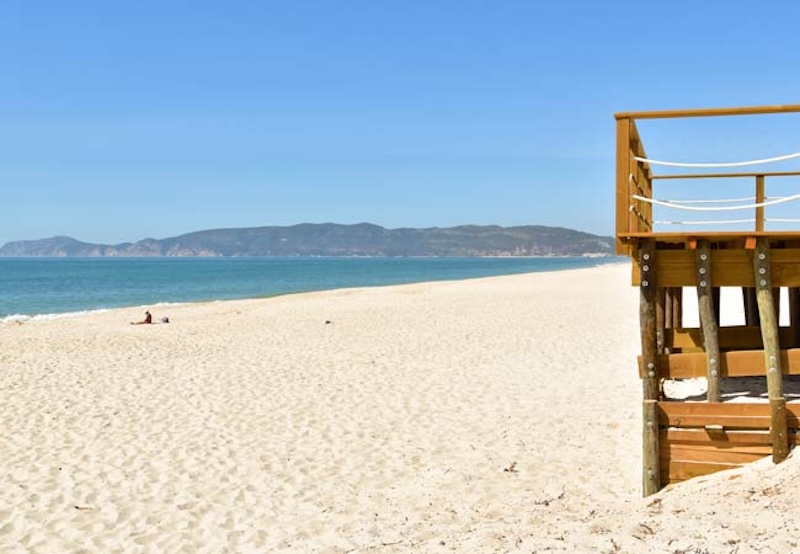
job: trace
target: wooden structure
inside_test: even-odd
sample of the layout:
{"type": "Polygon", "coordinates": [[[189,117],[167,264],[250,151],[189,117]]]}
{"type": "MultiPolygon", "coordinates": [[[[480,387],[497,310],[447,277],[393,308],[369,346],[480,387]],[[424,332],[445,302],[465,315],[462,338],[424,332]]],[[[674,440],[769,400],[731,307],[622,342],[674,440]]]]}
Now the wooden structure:
{"type": "Polygon", "coordinates": [[[643,385],[643,493],[648,496],[668,484],[733,467],[771,455],[775,463],[782,461],[799,441],[800,404],[787,404],[783,390],[783,375],[800,375],[800,231],[770,231],[766,229],[766,181],[782,177],[800,176],[800,172],[704,173],[657,175],[652,169],[656,162],[648,159],[636,124],[640,119],[675,118],[800,113],[800,105],[789,106],[626,113],[616,113],[616,251],[633,258],[632,284],[640,288],[640,326],[642,347],[638,365],[643,385]],[[660,179],[711,179],[752,178],[755,201],[747,208],[756,225],[743,231],[658,232],[653,219],[654,184],[660,179]],[[721,401],[721,379],[765,375],[769,403],[733,403],[721,401]],[[708,380],[707,402],[667,402],[662,393],[662,380],[704,377],[708,380]],[[742,287],[746,321],[745,326],[719,327],[720,287],[742,287]],[[682,324],[682,293],[686,286],[697,291],[700,328],[685,328],[682,324]],[[790,327],[778,326],[778,293],[781,287],[789,289],[790,327]]]}

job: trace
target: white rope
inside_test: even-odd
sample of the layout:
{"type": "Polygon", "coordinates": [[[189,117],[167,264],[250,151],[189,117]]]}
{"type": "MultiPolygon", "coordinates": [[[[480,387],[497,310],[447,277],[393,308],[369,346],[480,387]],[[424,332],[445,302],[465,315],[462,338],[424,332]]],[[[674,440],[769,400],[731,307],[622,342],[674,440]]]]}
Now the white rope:
{"type": "Polygon", "coordinates": [[[736,210],[757,208],[770,206],[786,202],[793,200],[800,199],[800,194],[784,197],[779,199],[746,205],[738,206],[701,207],[697,206],[689,206],[669,201],[658,200],[636,195],[630,196],[634,199],[660,206],[691,211],[727,211],[736,210]]]}
{"type": "Polygon", "coordinates": [[[677,204],[689,204],[712,203],[733,203],[740,202],[751,201],[755,200],[755,197],[743,197],[745,198],[723,199],[712,199],[704,200],[700,199],[688,200],[671,200],[667,201],[677,204]]]}
{"type": "Polygon", "coordinates": [[[654,224],[673,225],[701,225],[724,224],[728,223],[732,224],[747,223],[753,223],[756,221],[753,219],[739,219],[735,220],[725,220],[703,221],[655,221],[654,224]]]}
{"type": "Polygon", "coordinates": [[[656,160],[635,156],[635,160],[653,165],[657,165],[677,167],[702,167],[706,168],[725,167],[737,167],[777,162],[800,157],[800,152],[777,157],[739,162],[717,163],[690,163],[663,161],[656,160]]]}
{"type": "MultiPolygon", "coordinates": [[[[699,225],[722,224],[728,223],[731,224],[754,223],[756,219],[733,219],[729,220],[710,220],[706,221],[702,220],[684,221],[657,220],[652,223],[659,225],[699,225]]],[[[765,218],[764,222],[783,223],[800,223],[800,219],[788,218],[765,218]]]]}

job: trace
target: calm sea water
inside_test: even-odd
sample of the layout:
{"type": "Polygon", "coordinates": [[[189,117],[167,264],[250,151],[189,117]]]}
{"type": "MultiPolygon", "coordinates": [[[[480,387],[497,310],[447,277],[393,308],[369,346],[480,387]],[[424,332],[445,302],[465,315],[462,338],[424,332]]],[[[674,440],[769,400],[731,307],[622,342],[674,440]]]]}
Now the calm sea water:
{"type": "Polygon", "coordinates": [[[262,297],[292,293],[351,287],[376,286],[439,280],[456,280],[488,276],[580,268],[620,261],[620,258],[139,258],[132,259],[99,258],[0,258],[0,319],[40,316],[111,308],[183,302],[262,297]]]}

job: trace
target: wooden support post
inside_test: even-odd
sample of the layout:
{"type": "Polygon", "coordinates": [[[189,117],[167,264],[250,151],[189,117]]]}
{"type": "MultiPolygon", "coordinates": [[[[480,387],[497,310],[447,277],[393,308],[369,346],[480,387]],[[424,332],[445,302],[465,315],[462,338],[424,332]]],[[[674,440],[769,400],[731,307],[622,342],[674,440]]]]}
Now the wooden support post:
{"type": "Polygon", "coordinates": [[[658,401],[647,399],[643,401],[643,496],[649,496],[659,491],[661,487],[660,478],[659,443],[659,434],[658,401]]]}
{"type": "Polygon", "coordinates": [[[773,304],[775,311],[775,318],[779,326],[780,318],[780,288],[773,288],[772,291],[773,300],[773,304]]]}
{"type": "Polygon", "coordinates": [[[790,325],[792,330],[792,339],[793,341],[791,347],[796,348],[800,348],[800,288],[790,287],[788,291],[790,325]]]}
{"type": "Polygon", "coordinates": [[[788,424],[785,398],[771,398],[769,399],[771,411],[771,424],[770,435],[772,443],[772,457],[773,463],[779,463],[783,461],[787,458],[789,453],[788,434],[788,424]]]}
{"type": "Polygon", "coordinates": [[[682,327],[682,303],[683,289],[680,287],[672,287],[671,290],[672,307],[671,311],[672,319],[671,326],[676,329],[682,327]]]}
{"type": "Polygon", "coordinates": [[[768,241],[764,238],[758,238],[753,259],[754,275],[764,351],[768,394],[771,408],[771,426],[770,433],[772,444],[773,462],[778,463],[784,460],[788,455],[788,425],[786,414],[777,319],[775,313],[771,284],[770,267],[770,254],[768,241]]]}
{"type": "Polygon", "coordinates": [[[717,326],[721,325],[721,287],[713,287],[711,292],[712,292],[713,305],[714,311],[713,313],[717,326]]]}
{"type": "Polygon", "coordinates": [[[643,382],[643,389],[644,399],[658,400],[660,395],[660,382],[657,365],[658,361],[656,307],[657,289],[655,263],[656,250],[654,241],[650,239],[642,242],[639,249],[641,274],[640,285],[640,330],[642,350],[642,361],[645,372],[643,382]]]}
{"type": "Polygon", "coordinates": [[[760,321],[758,311],[758,304],[756,298],[756,289],[752,287],[743,287],[742,289],[744,300],[744,306],[746,325],[756,327],[760,325],[760,321]]]}
{"type": "Polygon", "coordinates": [[[666,332],[665,334],[666,323],[665,319],[666,313],[666,289],[663,287],[657,287],[656,314],[657,338],[657,350],[658,354],[663,354],[668,352],[668,346],[665,343],[666,332]]]}
{"type": "Polygon", "coordinates": [[[697,282],[697,290],[699,315],[707,361],[707,379],[708,383],[707,402],[721,402],[721,395],[719,369],[720,365],[718,326],[718,298],[713,293],[714,289],[719,292],[719,288],[711,288],[711,249],[709,240],[699,240],[696,252],[697,282]]]}

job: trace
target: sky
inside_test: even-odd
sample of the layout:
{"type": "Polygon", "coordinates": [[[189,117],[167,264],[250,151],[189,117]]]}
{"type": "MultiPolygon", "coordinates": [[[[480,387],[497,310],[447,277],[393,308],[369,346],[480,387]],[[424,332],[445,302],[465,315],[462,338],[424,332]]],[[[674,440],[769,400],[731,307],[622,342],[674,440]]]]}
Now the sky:
{"type": "MultiPolygon", "coordinates": [[[[109,244],[173,236],[204,229],[331,222],[346,224],[369,222],[389,228],[476,224],[561,226],[606,236],[614,233],[615,112],[800,103],[800,2],[705,1],[631,2],[504,0],[166,0],[112,1],[0,0],[0,243],[65,235],[87,242],[109,244]]],[[[640,129],[651,157],[689,161],[736,161],[800,152],[800,113],[794,117],[720,118],[644,122],[640,129]]]]}

